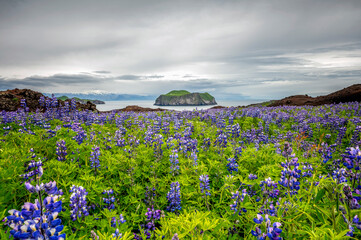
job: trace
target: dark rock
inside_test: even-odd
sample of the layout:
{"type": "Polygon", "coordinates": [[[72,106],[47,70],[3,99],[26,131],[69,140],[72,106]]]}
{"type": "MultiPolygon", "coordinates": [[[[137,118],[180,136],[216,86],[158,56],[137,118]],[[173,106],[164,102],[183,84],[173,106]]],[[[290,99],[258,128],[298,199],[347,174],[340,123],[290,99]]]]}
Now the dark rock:
{"type": "Polygon", "coordinates": [[[149,108],[144,108],[136,105],[132,105],[121,109],[117,109],[110,111],[103,111],[106,112],[114,112],[112,111],[119,112],[152,112],[163,111],[167,111],[167,109],[155,108],[157,109],[149,108]]]}
{"type": "Polygon", "coordinates": [[[215,106],[210,108],[211,109],[223,109],[228,107],[220,106],[215,106]]]}

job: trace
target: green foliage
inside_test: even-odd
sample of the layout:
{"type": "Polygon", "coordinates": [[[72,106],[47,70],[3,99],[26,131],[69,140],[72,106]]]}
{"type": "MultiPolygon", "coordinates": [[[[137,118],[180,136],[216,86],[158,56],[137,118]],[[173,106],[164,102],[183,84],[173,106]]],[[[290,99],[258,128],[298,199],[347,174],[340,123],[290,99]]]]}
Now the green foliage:
{"type": "Polygon", "coordinates": [[[212,217],[210,212],[205,212],[193,211],[191,212],[185,211],[178,216],[174,214],[169,215],[170,219],[161,219],[160,223],[162,227],[155,232],[161,236],[165,236],[167,239],[171,239],[176,232],[180,239],[186,238],[193,239],[211,239],[222,235],[220,234],[227,235],[226,231],[222,230],[226,224],[224,219],[216,216],[212,217]]]}
{"type": "Polygon", "coordinates": [[[190,92],[185,90],[174,90],[166,94],[164,95],[166,96],[182,96],[188,94],[190,94],[190,92]]]}
{"type": "MultiPolygon", "coordinates": [[[[313,176],[302,181],[298,196],[273,200],[278,202],[276,216],[270,217],[272,221],[282,223],[282,238],[287,239],[346,239],[345,234],[349,231],[340,211],[343,184],[337,184],[332,178],[320,179],[319,175],[328,175],[332,162],[322,164],[322,156],[318,151],[322,142],[330,144],[336,142],[338,132],[330,127],[315,123],[308,124],[314,132],[312,136],[293,130],[300,124],[296,116],[302,113],[309,119],[315,116],[320,117],[319,112],[332,113],[334,117],[350,119],[359,118],[353,110],[336,111],[327,105],[316,109],[301,108],[277,109],[285,114],[270,123],[267,129],[265,120],[257,117],[249,117],[238,110],[212,113],[216,119],[225,118],[226,125],[230,125],[230,116],[236,116],[233,120],[233,124],[239,124],[242,134],[261,129],[272,140],[264,144],[248,143],[245,137],[229,138],[224,149],[215,145],[219,129],[226,133],[226,128],[217,127],[211,118],[207,118],[198,113],[191,117],[190,113],[182,115],[182,123],[177,130],[174,122],[170,120],[179,114],[170,112],[138,114],[132,113],[122,113],[114,116],[108,115],[103,120],[95,114],[94,122],[80,124],[88,136],[80,146],[74,138],[77,134],[72,128],[64,127],[65,121],[57,119],[45,121],[56,134],[51,137],[47,129],[33,123],[35,114],[28,116],[26,128],[35,134],[28,134],[19,123],[3,123],[0,117],[0,219],[6,217],[10,209],[20,209],[24,202],[35,200],[36,196],[26,191],[19,176],[24,172],[24,165],[29,159],[29,149],[33,148],[38,158],[45,158],[43,182],[56,181],[59,189],[64,190],[63,203],[65,211],[60,214],[68,239],[90,239],[91,229],[102,239],[110,239],[115,228],[111,227],[111,219],[122,214],[127,221],[119,227],[124,239],[132,239],[134,231],[141,235],[140,226],[146,223],[146,214],[148,206],[144,202],[146,187],[156,187],[155,209],[165,210],[168,205],[167,195],[171,182],[180,182],[182,210],[177,214],[168,212],[157,222],[154,239],[171,239],[176,232],[180,239],[254,239],[250,232],[257,226],[253,220],[266,201],[258,201],[255,196],[247,196],[238,208],[248,209],[240,215],[230,210],[230,204],[234,204],[231,194],[245,186],[253,186],[252,190],[262,195],[260,183],[269,177],[276,182],[280,179],[284,157],[276,152],[275,142],[282,144],[286,141],[285,137],[289,131],[295,134],[291,142],[294,152],[300,163],[309,162],[314,168],[313,176]],[[179,152],[179,174],[171,174],[169,158],[172,148],[176,148],[179,143],[175,138],[167,142],[175,133],[184,134],[190,124],[194,129],[190,137],[196,141],[198,161],[196,166],[188,153],[179,152]],[[89,206],[101,206],[90,210],[90,215],[73,222],[70,217],[69,201],[71,185],[82,185],[88,192],[87,198],[89,206]],[[160,132],[164,138],[161,147],[163,155],[155,156],[153,147],[145,142],[147,127],[156,125],[156,118],[161,118],[163,122],[169,121],[169,133],[160,132]],[[199,186],[199,177],[202,173],[209,175],[210,183],[209,211],[199,186]],[[134,136],[141,142],[138,146],[116,146],[115,132],[122,128],[126,130],[122,135],[126,142],[134,136]],[[101,207],[103,203],[103,190],[112,188],[116,198],[114,210],[110,211],[101,207]],[[100,169],[95,176],[90,166],[90,156],[93,146],[100,146],[100,169]],[[65,140],[68,154],[64,163],[56,160],[56,142],[61,139],[65,140]],[[242,147],[242,154],[237,158],[238,170],[231,175],[227,169],[227,159],[235,157],[235,147],[242,147]],[[248,177],[250,173],[258,175],[258,179],[252,181],[248,177]],[[210,141],[210,147],[203,146],[203,142],[208,137],[210,141]],[[123,120],[118,122],[112,119],[120,116],[123,120]],[[310,143],[310,148],[305,150],[306,143],[310,143]],[[139,127],[139,122],[143,123],[146,127],[139,127]],[[330,134],[330,138],[325,138],[325,134],[330,134]],[[238,230],[232,235],[232,229],[238,230]],[[3,128],[10,126],[10,131],[3,128]],[[176,145],[168,148],[168,144],[176,145]]],[[[357,126],[349,120],[346,124],[347,130],[345,136],[333,155],[333,159],[339,159],[346,148],[350,146],[350,140],[357,126]]],[[[0,239],[8,239],[8,227],[0,222],[0,239]]],[[[190,92],[182,90],[169,92],[167,96],[179,96],[190,92]]],[[[361,214],[361,209],[347,210],[350,215],[361,214]]],[[[361,237],[359,232],[355,231],[355,240],[361,237]]],[[[72,125],[80,119],[72,118],[72,125]]],[[[205,92],[207,98],[212,97],[205,92]]]]}
{"type": "Polygon", "coordinates": [[[203,100],[211,101],[215,98],[213,96],[206,92],[207,93],[200,93],[200,95],[203,100]]]}
{"type": "Polygon", "coordinates": [[[64,95],[65,96],[57,97],[58,100],[60,100],[64,101],[69,99],[69,97],[68,97],[64,95]]]}

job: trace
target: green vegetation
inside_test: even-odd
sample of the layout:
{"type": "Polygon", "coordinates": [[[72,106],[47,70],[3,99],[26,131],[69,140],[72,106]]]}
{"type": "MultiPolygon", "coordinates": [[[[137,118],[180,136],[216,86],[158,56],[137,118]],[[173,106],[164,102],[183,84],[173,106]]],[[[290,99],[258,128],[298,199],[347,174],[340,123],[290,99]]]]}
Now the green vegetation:
{"type": "Polygon", "coordinates": [[[62,97],[57,97],[58,101],[59,100],[65,101],[69,99],[67,96],[60,96],[62,97]]]}
{"type": "MultiPolygon", "coordinates": [[[[75,97],[71,98],[77,100],[75,101],[85,102],[89,101],[93,101],[95,100],[86,99],[82,99],[75,97]]],[[[65,100],[72,99],[66,96],[60,96],[62,97],[57,97],[58,100],[67,101],[65,100]]]]}
{"type": "Polygon", "coordinates": [[[215,98],[213,96],[206,92],[207,93],[200,93],[200,95],[203,100],[211,101],[215,98]]]}
{"type": "MultiPolygon", "coordinates": [[[[294,107],[226,109],[205,111],[173,111],[138,113],[133,112],[103,113],[84,112],[49,109],[45,112],[28,113],[23,111],[0,113],[0,219],[8,218],[0,223],[0,239],[10,239],[11,221],[22,221],[33,213],[26,210],[25,202],[34,203],[39,195],[25,189],[24,182],[32,180],[33,174],[40,173],[42,182],[55,181],[58,188],[63,190],[64,194],[60,196],[63,211],[58,208],[60,222],[59,230],[68,240],[83,239],[99,239],[90,237],[92,229],[102,240],[109,240],[117,227],[123,235],[122,239],[133,239],[135,234],[145,240],[149,233],[150,239],[169,240],[177,233],[180,239],[262,239],[263,234],[270,233],[264,239],[308,239],[361,239],[360,222],[360,173],[361,151],[358,146],[361,142],[361,104],[355,102],[347,104],[337,104],[314,107],[294,107]],[[73,185],[84,187],[87,193],[83,210],[89,214],[77,215],[77,219],[73,220],[71,202],[73,185]],[[42,169],[35,172],[29,172],[29,163],[42,160],[42,169]],[[120,213],[126,221],[114,225],[114,218],[120,218],[120,213]],[[19,217],[11,216],[12,209],[20,210],[19,217]],[[171,185],[180,187],[172,190],[171,185]]],[[[37,228],[37,222],[32,222],[32,227],[16,230],[30,232],[37,228]]],[[[37,177],[30,183],[35,186],[39,183],[37,177]]],[[[45,206],[50,209],[56,205],[52,203],[45,206]]]]}
{"type": "Polygon", "coordinates": [[[164,95],[166,96],[181,96],[185,95],[190,94],[190,92],[185,90],[174,90],[166,94],[164,95]]]}

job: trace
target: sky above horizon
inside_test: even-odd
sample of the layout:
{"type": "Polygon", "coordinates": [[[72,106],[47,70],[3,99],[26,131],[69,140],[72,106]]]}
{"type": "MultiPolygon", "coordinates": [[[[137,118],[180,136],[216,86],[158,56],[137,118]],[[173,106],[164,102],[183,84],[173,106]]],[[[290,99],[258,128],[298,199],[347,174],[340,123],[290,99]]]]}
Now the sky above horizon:
{"type": "Polygon", "coordinates": [[[361,0],[302,1],[280,0],[229,1],[215,0],[202,1],[144,0],[121,1],[115,0],[67,0],[59,1],[37,0],[0,0],[0,90],[16,88],[28,88],[47,93],[70,92],[102,92],[126,94],[157,95],[176,89],[183,89],[193,92],[208,92],[217,97],[267,99],[276,99],[295,94],[323,95],[357,83],[361,83],[361,0]]]}

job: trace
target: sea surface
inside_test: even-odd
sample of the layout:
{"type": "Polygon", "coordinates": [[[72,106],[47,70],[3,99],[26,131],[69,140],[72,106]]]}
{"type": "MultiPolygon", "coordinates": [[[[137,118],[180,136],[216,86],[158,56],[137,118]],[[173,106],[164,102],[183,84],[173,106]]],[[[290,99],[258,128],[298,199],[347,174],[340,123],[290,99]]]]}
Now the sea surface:
{"type": "Polygon", "coordinates": [[[96,106],[99,111],[109,111],[111,110],[125,108],[126,106],[135,105],[142,107],[153,108],[160,108],[172,110],[176,110],[180,111],[185,110],[191,111],[196,109],[200,110],[204,109],[208,109],[218,105],[221,106],[229,107],[234,106],[245,106],[250,104],[259,103],[264,101],[266,100],[257,100],[251,99],[253,100],[243,100],[221,101],[217,101],[217,105],[197,106],[157,106],[153,105],[154,101],[147,100],[129,101],[105,101],[105,104],[100,104],[96,106]]]}

